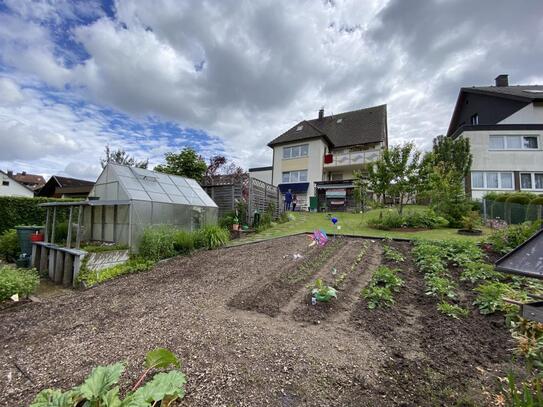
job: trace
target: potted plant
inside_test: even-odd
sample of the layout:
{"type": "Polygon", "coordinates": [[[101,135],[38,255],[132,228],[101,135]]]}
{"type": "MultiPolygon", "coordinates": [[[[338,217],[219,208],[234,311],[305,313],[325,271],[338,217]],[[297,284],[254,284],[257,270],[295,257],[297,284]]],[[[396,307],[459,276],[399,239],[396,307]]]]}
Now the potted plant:
{"type": "Polygon", "coordinates": [[[481,218],[478,211],[471,211],[462,217],[462,229],[458,229],[458,233],[464,235],[482,235],[482,229],[475,229],[482,224],[481,218]]]}
{"type": "Polygon", "coordinates": [[[236,215],[233,219],[233,222],[232,227],[233,231],[238,231],[239,229],[239,220],[236,215]]]}
{"type": "Polygon", "coordinates": [[[312,296],[319,302],[329,302],[333,298],[337,298],[336,290],[334,288],[327,285],[322,281],[319,277],[315,282],[311,290],[312,296]]]}

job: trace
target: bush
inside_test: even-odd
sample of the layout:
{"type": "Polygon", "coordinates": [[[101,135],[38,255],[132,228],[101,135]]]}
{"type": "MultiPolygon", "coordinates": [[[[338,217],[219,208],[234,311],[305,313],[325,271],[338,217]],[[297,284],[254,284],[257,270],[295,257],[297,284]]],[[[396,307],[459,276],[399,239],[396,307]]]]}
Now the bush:
{"type": "Polygon", "coordinates": [[[17,233],[15,229],[11,229],[4,232],[0,237],[0,257],[9,262],[14,262],[18,258],[20,251],[19,242],[17,237],[17,233]]]}
{"type": "Polygon", "coordinates": [[[225,229],[218,226],[211,225],[203,228],[196,232],[195,240],[194,242],[196,248],[202,248],[213,249],[224,245],[230,240],[230,236],[229,232],[225,229]]]}
{"type": "Polygon", "coordinates": [[[25,297],[33,293],[39,285],[39,274],[33,269],[28,270],[26,269],[18,269],[8,266],[0,266],[0,301],[4,301],[17,293],[20,297],[25,297]]]}
{"type": "Polygon", "coordinates": [[[117,265],[100,270],[95,271],[93,270],[83,270],[78,276],[77,280],[84,283],[88,287],[95,285],[122,275],[142,272],[151,269],[155,263],[151,260],[146,260],[142,258],[133,258],[122,264],[117,265]]]}
{"type": "Polygon", "coordinates": [[[524,242],[534,234],[539,228],[541,224],[540,220],[535,222],[527,222],[517,225],[511,225],[503,229],[495,230],[487,239],[487,243],[490,243],[495,251],[502,254],[506,254],[524,242]]]}
{"type": "Polygon", "coordinates": [[[177,253],[187,255],[195,249],[195,234],[190,232],[180,230],[175,233],[174,240],[174,248],[177,253]]]}
{"type": "Polygon", "coordinates": [[[430,210],[420,211],[409,211],[400,215],[396,210],[392,210],[383,212],[376,218],[370,219],[368,222],[368,226],[377,229],[381,229],[385,230],[401,228],[421,228],[430,229],[447,226],[448,221],[442,217],[436,215],[434,211],[430,210]]]}
{"type": "Polygon", "coordinates": [[[237,218],[234,212],[232,212],[228,214],[223,216],[219,219],[218,224],[221,228],[224,228],[228,230],[231,230],[234,223],[239,223],[239,221],[237,222],[234,221],[238,219],[237,218]]]}
{"type": "Polygon", "coordinates": [[[505,202],[511,195],[511,193],[498,193],[494,200],[496,202],[505,202]]]}
{"type": "Polygon", "coordinates": [[[535,194],[531,193],[519,192],[514,193],[508,194],[508,196],[505,200],[505,202],[509,204],[512,203],[521,204],[525,205],[537,197],[535,194]]]}
{"type": "Polygon", "coordinates": [[[174,245],[176,232],[178,231],[175,228],[167,226],[153,226],[155,227],[150,227],[144,230],[139,247],[139,253],[144,259],[156,261],[166,258],[176,256],[176,251],[174,245]]]}
{"type": "MultiPolygon", "coordinates": [[[[37,197],[32,198],[20,197],[0,197],[0,233],[19,225],[43,225],[46,218],[46,209],[42,207],[38,207],[39,204],[50,202],[62,202],[77,201],[80,199],[57,199],[37,197]]],[[[57,208],[57,222],[61,223],[67,220],[68,208],[57,208]]]]}
{"type": "Polygon", "coordinates": [[[478,211],[471,211],[466,214],[466,215],[462,217],[462,227],[466,230],[474,230],[474,229],[482,224],[482,221],[480,215],[478,211]]]}

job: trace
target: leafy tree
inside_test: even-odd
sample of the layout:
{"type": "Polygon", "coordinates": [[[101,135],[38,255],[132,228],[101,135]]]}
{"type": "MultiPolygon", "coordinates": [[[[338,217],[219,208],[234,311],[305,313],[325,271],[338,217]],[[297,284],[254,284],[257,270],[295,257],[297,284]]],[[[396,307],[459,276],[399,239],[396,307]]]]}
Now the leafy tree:
{"type": "Polygon", "coordinates": [[[208,167],[204,159],[192,148],[186,147],[179,153],[175,153],[169,152],[165,154],[166,164],[160,164],[154,167],[154,170],[159,172],[186,177],[201,181],[205,174],[208,167]]]}
{"type": "Polygon", "coordinates": [[[469,139],[464,138],[451,139],[453,138],[440,135],[433,139],[433,159],[435,165],[443,164],[449,171],[454,171],[462,177],[465,177],[469,175],[472,163],[472,155],[470,152],[470,146],[469,139]]]}
{"type": "Polygon", "coordinates": [[[365,211],[367,204],[369,185],[369,181],[366,173],[359,171],[354,171],[354,188],[353,193],[356,207],[358,211],[365,211]]]}
{"type": "Polygon", "coordinates": [[[419,190],[421,183],[419,177],[423,162],[420,151],[416,149],[413,143],[407,143],[405,144],[391,147],[385,150],[382,156],[379,160],[369,167],[369,179],[371,189],[376,193],[381,195],[384,199],[388,195],[398,200],[398,210],[401,215],[405,202],[419,190]]]}
{"type": "Polygon", "coordinates": [[[224,156],[218,155],[214,156],[209,159],[209,165],[207,166],[206,173],[206,177],[211,177],[217,174],[220,168],[226,164],[227,160],[224,156]]]}
{"type": "Polygon", "coordinates": [[[105,145],[105,157],[100,159],[102,168],[104,168],[108,163],[112,163],[122,165],[136,167],[146,169],[148,166],[148,159],[140,161],[136,161],[135,157],[128,155],[124,149],[120,148],[114,151],[110,147],[109,145],[105,145]]]}

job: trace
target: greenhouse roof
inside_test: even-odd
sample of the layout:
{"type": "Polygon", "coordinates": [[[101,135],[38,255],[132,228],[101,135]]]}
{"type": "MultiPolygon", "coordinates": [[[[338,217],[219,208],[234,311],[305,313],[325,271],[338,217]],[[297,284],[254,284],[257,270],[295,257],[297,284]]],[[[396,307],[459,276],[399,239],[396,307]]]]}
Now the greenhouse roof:
{"type": "MultiPolygon", "coordinates": [[[[212,207],[218,207],[215,203],[195,180],[189,178],[161,173],[149,170],[133,167],[123,166],[109,163],[107,168],[116,175],[111,177],[112,173],[108,178],[116,178],[122,188],[131,200],[148,201],[179,204],[212,207]]],[[[108,199],[106,196],[102,199],[108,199]]]]}

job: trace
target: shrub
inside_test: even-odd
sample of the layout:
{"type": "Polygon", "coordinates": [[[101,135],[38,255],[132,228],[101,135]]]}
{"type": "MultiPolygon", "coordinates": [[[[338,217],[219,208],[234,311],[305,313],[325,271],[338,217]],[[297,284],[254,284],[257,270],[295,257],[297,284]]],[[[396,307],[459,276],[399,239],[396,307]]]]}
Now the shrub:
{"type": "Polygon", "coordinates": [[[218,226],[210,225],[203,228],[196,232],[195,240],[194,242],[196,248],[200,248],[204,247],[208,249],[213,249],[222,246],[227,243],[230,239],[230,235],[228,231],[218,226]]]}
{"type": "Polygon", "coordinates": [[[511,195],[511,193],[498,193],[494,200],[496,202],[505,202],[511,195]]]}
{"type": "Polygon", "coordinates": [[[436,215],[434,211],[430,210],[420,211],[408,211],[404,214],[400,214],[394,210],[381,212],[379,216],[368,220],[368,226],[377,229],[381,229],[385,230],[401,228],[424,228],[431,229],[446,226],[448,222],[442,217],[436,215]]]}
{"type": "Polygon", "coordinates": [[[33,293],[39,285],[39,274],[33,269],[28,270],[26,269],[18,269],[8,266],[0,266],[0,302],[8,299],[15,294],[17,294],[22,297],[25,297],[33,293]]]}
{"type": "Polygon", "coordinates": [[[462,227],[466,230],[473,230],[477,227],[481,225],[482,223],[480,215],[478,211],[470,211],[470,212],[462,217],[462,227]]]}
{"type": "Polygon", "coordinates": [[[236,216],[234,212],[232,212],[228,214],[223,216],[219,219],[218,224],[221,228],[225,228],[226,229],[231,230],[234,223],[239,223],[239,221],[236,216]]]}
{"type": "Polygon", "coordinates": [[[507,198],[505,200],[506,203],[511,204],[511,203],[522,204],[524,205],[530,203],[530,201],[536,198],[537,197],[535,194],[531,193],[519,192],[514,193],[508,194],[507,198]]]}
{"type": "Polygon", "coordinates": [[[174,245],[176,229],[168,226],[155,226],[144,229],[139,247],[139,254],[146,259],[156,261],[166,258],[176,256],[176,251],[174,245]]]}
{"type": "Polygon", "coordinates": [[[195,248],[195,234],[190,232],[180,230],[175,232],[174,239],[174,248],[177,253],[185,255],[191,253],[195,248]]]}
{"type": "Polygon", "coordinates": [[[179,370],[156,373],[151,380],[143,384],[144,379],[154,369],[163,369],[171,367],[180,368],[180,362],[174,354],[166,349],[158,348],[146,354],[145,365],[145,370],[131,390],[124,394],[124,400],[120,400],[118,382],[125,367],[121,362],[106,366],[99,366],[93,369],[90,375],[81,385],[64,392],[54,389],[47,389],[40,392],[35,398],[30,407],[56,406],[60,407],[79,406],[93,407],[118,406],[170,406],[175,400],[182,399],[185,393],[184,386],[186,382],[185,375],[179,370]]]}
{"type": "Polygon", "coordinates": [[[11,229],[4,232],[0,237],[0,257],[9,262],[14,262],[18,258],[20,251],[19,242],[17,237],[17,233],[15,229],[11,229]]]}
{"type": "Polygon", "coordinates": [[[134,258],[129,260],[125,263],[99,270],[83,270],[78,276],[77,280],[84,283],[88,287],[98,284],[122,275],[142,272],[150,270],[156,262],[150,260],[146,260],[142,258],[134,258]]]}
{"type": "Polygon", "coordinates": [[[540,227],[541,221],[537,221],[535,222],[527,222],[517,225],[511,225],[505,228],[496,230],[487,238],[487,243],[491,244],[494,251],[504,254],[509,252],[532,236],[540,227]]]}

